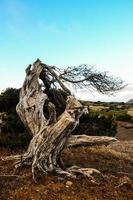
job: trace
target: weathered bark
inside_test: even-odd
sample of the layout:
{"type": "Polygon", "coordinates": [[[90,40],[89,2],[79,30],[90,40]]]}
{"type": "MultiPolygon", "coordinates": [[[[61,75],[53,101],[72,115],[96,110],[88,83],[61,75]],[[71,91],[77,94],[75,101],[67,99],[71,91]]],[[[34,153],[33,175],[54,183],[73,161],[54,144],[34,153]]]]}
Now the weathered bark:
{"type": "Polygon", "coordinates": [[[78,125],[80,116],[88,110],[74,97],[70,95],[70,91],[66,87],[60,80],[58,76],[55,72],[52,67],[45,65],[38,60],[31,66],[30,64],[26,71],[26,77],[22,88],[20,94],[20,100],[17,106],[16,110],[24,124],[27,128],[33,137],[25,154],[13,156],[5,159],[9,160],[10,159],[15,159],[15,165],[16,169],[24,165],[32,165],[32,170],[33,178],[36,182],[35,169],[37,169],[47,174],[48,173],[53,172],[57,174],[75,177],[77,173],[83,174],[89,176],[94,172],[99,173],[99,171],[92,169],[84,169],[76,167],[65,169],[61,160],[61,153],[63,149],[67,146],[87,145],[98,144],[106,144],[116,140],[115,139],[104,137],[99,138],[95,137],[92,139],[94,137],[84,136],[71,136],[71,133],[75,128],[78,125]],[[66,102],[66,108],[64,112],[57,118],[55,105],[49,100],[47,93],[51,85],[52,81],[47,77],[49,75],[54,79],[55,79],[62,89],[66,91],[69,95],[66,102]],[[43,113],[43,108],[46,102],[48,107],[49,115],[48,117],[45,117],[45,113],[43,113]],[[41,86],[39,83],[39,78],[41,78],[45,86],[45,90],[43,91],[41,86]]]}
{"type": "Polygon", "coordinates": [[[85,146],[103,145],[108,145],[113,142],[116,142],[117,140],[117,139],[113,137],[99,136],[101,137],[97,136],[93,136],[81,135],[76,135],[74,136],[75,135],[71,136],[70,137],[68,140],[67,146],[70,147],[85,146]]]}

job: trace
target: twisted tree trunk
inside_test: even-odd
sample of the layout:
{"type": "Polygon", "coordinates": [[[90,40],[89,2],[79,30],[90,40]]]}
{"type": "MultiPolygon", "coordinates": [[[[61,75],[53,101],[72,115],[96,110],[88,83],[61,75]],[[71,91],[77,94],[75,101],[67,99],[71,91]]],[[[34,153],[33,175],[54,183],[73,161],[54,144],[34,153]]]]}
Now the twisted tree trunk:
{"type": "Polygon", "coordinates": [[[91,137],[83,135],[84,136],[71,136],[71,133],[75,128],[78,125],[80,116],[88,110],[81,105],[81,104],[77,99],[70,95],[70,91],[66,87],[60,80],[58,75],[54,72],[53,68],[43,64],[38,60],[31,66],[30,64],[26,71],[26,77],[22,88],[20,94],[20,100],[16,108],[17,112],[27,129],[33,137],[26,152],[22,155],[12,156],[5,159],[14,159],[16,169],[24,165],[32,165],[32,170],[33,178],[36,182],[35,170],[36,168],[45,173],[50,173],[50,172],[62,175],[70,176],[75,177],[77,173],[80,173],[89,176],[94,172],[100,173],[98,170],[92,169],[86,169],[75,167],[65,169],[61,160],[61,153],[65,146],[91,145],[96,144],[107,144],[115,140],[114,138],[102,137],[91,137]],[[56,112],[56,108],[54,104],[49,100],[47,93],[52,84],[52,79],[50,83],[48,76],[49,73],[58,83],[69,95],[67,98],[65,111],[57,118],[56,112]],[[47,118],[43,112],[45,104],[47,105],[49,113],[47,118]],[[43,81],[45,88],[44,92],[39,82],[39,78],[43,81]]]}

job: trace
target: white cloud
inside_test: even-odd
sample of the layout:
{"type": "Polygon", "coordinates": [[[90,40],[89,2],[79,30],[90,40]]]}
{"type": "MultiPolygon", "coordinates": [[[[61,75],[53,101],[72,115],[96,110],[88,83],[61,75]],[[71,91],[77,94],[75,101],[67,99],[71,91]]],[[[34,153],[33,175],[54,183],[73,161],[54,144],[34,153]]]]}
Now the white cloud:
{"type": "Polygon", "coordinates": [[[75,95],[78,99],[92,101],[105,101],[109,102],[114,101],[124,102],[122,101],[126,102],[130,99],[133,99],[133,85],[130,85],[126,87],[122,90],[118,92],[113,95],[107,96],[109,95],[103,95],[95,91],[90,92],[86,90],[80,90],[76,92],[74,92],[75,95]]]}

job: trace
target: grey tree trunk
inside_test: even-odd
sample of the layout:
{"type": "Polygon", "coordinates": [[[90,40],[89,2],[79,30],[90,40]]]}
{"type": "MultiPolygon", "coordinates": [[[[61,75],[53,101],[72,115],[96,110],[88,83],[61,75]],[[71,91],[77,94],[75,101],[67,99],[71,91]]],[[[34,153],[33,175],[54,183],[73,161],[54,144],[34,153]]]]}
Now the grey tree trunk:
{"type": "Polygon", "coordinates": [[[117,140],[113,138],[103,137],[92,137],[84,135],[78,136],[71,136],[71,133],[79,123],[79,119],[83,113],[87,112],[87,108],[82,105],[76,98],[71,95],[69,90],[66,87],[60,80],[58,75],[54,72],[53,68],[43,64],[38,60],[32,66],[30,65],[26,70],[26,77],[20,92],[20,100],[16,108],[17,112],[27,129],[33,137],[26,152],[22,155],[18,155],[5,158],[6,160],[13,159],[15,160],[15,165],[16,169],[24,165],[32,165],[32,170],[33,178],[36,182],[36,169],[40,170],[46,174],[48,173],[52,173],[74,177],[80,173],[89,177],[93,172],[100,173],[98,170],[92,169],[85,169],[76,167],[72,167],[66,170],[61,159],[61,153],[63,149],[67,146],[89,145],[98,144],[107,144],[113,141],[117,140]],[[65,111],[57,118],[56,112],[56,108],[54,104],[50,101],[46,92],[51,86],[47,77],[48,72],[69,95],[67,98],[65,111]],[[48,118],[43,111],[44,105],[47,103],[49,114],[48,118]],[[45,89],[44,92],[39,82],[39,78],[41,78],[45,85],[45,89]]]}

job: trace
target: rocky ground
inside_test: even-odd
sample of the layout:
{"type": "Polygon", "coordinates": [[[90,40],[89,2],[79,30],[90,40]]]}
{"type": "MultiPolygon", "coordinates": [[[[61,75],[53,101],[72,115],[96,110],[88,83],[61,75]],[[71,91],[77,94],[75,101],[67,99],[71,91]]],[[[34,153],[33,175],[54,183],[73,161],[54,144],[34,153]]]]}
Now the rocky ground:
{"type": "MultiPolygon", "coordinates": [[[[88,178],[80,177],[77,179],[62,179],[55,176],[42,176],[38,179],[38,183],[36,184],[33,182],[30,168],[26,168],[21,170],[15,177],[13,174],[14,168],[12,162],[4,162],[0,160],[0,199],[3,200],[69,200],[132,200],[133,198],[133,128],[129,126],[132,124],[119,123],[118,129],[118,133],[117,137],[121,141],[108,146],[94,147],[82,147],[67,149],[63,152],[62,157],[65,163],[66,167],[74,165],[85,167],[90,167],[98,169],[102,172],[102,176],[95,176],[95,182],[88,178]]],[[[4,156],[14,154],[18,154],[19,151],[22,152],[22,150],[18,150],[0,149],[0,156],[4,156]]]]}

